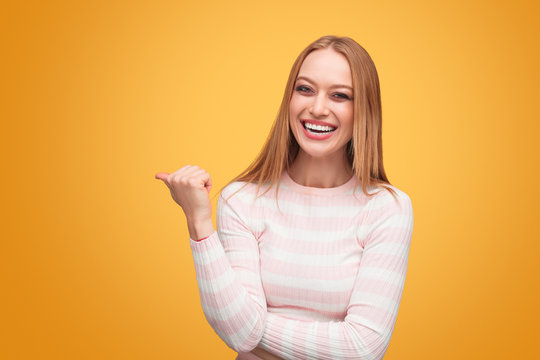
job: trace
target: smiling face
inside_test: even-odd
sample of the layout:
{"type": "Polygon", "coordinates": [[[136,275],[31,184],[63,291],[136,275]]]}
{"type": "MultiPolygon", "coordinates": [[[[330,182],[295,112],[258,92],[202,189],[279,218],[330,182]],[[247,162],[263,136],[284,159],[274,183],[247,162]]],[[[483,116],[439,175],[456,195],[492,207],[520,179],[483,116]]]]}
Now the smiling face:
{"type": "Polygon", "coordinates": [[[345,56],[330,48],[316,50],[310,53],[303,62],[296,80],[289,106],[290,128],[302,151],[311,156],[317,158],[339,156],[345,152],[347,142],[352,138],[353,124],[353,95],[351,69],[345,56]]]}

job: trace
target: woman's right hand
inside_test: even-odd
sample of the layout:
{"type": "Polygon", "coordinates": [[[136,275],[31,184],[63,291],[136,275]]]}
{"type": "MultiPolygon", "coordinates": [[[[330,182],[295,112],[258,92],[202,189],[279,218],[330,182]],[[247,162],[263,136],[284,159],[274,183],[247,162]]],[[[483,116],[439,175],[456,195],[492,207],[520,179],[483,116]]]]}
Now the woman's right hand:
{"type": "Polygon", "coordinates": [[[184,213],[189,224],[211,223],[212,209],[209,193],[212,186],[210,175],[205,170],[198,167],[199,166],[186,165],[175,172],[171,174],[164,172],[155,173],[155,178],[163,181],[169,189],[173,199],[176,203],[180,205],[184,213]]]}

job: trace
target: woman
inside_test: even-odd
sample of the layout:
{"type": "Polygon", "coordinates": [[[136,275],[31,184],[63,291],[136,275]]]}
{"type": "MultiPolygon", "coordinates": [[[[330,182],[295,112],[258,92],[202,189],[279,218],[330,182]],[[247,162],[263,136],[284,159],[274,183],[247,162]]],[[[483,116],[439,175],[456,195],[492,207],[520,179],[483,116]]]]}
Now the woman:
{"type": "Polygon", "coordinates": [[[211,221],[212,208],[208,194],[212,185],[209,174],[196,166],[187,165],[173,174],[157,173],[156,178],[163,180],[186,215],[203,310],[209,323],[226,344],[239,353],[237,359],[379,359],[384,356],[392,334],[404,285],[413,225],[412,205],[408,195],[390,184],[384,171],[382,155],[380,90],[376,69],[368,53],[349,37],[325,36],[310,44],[298,57],[291,71],[279,113],[261,153],[251,165],[222,189],[218,203],[216,232],[211,221]]]}

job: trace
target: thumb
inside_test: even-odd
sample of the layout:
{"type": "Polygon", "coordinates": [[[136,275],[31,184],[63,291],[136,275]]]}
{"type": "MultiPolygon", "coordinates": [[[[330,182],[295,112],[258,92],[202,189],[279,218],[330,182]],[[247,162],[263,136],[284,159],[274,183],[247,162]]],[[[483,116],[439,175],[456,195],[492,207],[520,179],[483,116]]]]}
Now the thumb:
{"type": "Polygon", "coordinates": [[[167,184],[168,186],[167,181],[166,181],[169,175],[168,173],[164,172],[159,172],[155,174],[155,178],[161,180],[167,184]]]}

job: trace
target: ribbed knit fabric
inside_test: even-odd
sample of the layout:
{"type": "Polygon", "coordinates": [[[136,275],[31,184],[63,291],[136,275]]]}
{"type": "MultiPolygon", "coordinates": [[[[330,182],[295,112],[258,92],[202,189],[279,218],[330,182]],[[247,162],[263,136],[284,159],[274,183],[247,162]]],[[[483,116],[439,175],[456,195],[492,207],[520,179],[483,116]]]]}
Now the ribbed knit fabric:
{"type": "MultiPolygon", "coordinates": [[[[303,186],[293,181],[286,171],[282,174],[277,207],[275,199],[275,187],[255,200],[256,184],[248,184],[228,200],[229,196],[246,183],[236,181],[225,188],[218,199],[217,218],[217,231],[201,241],[190,240],[203,311],[210,325],[224,342],[239,353],[238,359],[254,358],[249,352],[258,346],[284,359],[381,359],[387,350],[395,323],[404,285],[413,226],[413,211],[410,198],[406,193],[392,186],[397,193],[397,202],[386,189],[368,198],[358,186],[353,197],[355,178],[340,186],[332,188],[317,188],[303,186]]],[[[370,194],[380,189],[368,188],[370,194]]]]}

